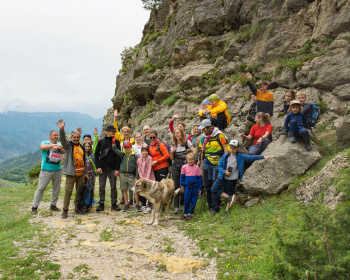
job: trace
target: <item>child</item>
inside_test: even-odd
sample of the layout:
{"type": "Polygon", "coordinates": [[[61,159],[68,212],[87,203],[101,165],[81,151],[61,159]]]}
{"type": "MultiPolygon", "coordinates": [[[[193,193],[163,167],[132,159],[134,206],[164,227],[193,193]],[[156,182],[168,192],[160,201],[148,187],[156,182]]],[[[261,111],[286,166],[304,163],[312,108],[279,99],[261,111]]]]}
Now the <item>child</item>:
{"type": "MultiPolygon", "coordinates": [[[[225,199],[227,203],[226,210],[224,214],[225,215],[227,214],[230,208],[234,203],[235,200],[236,184],[238,180],[243,178],[243,171],[245,162],[249,162],[251,163],[257,160],[263,159],[268,160],[270,156],[267,157],[262,155],[245,155],[238,153],[239,147],[240,149],[238,140],[231,140],[229,144],[230,152],[223,155],[219,162],[218,169],[218,177],[212,187],[211,190],[214,196],[219,196],[225,199]],[[220,190],[223,186],[224,191],[220,190]]],[[[217,212],[220,209],[213,209],[217,212]]]]}
{"type": "Polygon", "coordinates": [[[306,119],[306,124],[308,124],[304,127],[309,128],[308,117],[312,110],[312,108],[310,104],[306,103],[306,93],[303,91],[298,91],[296,95],[296,99],[299,101],[302,108],[302,112],[304,115],[306,119]]]}
{"type": "MultiPolygon", "coordinates": [[[[141,146],[141,156],[137,161],[139,178],[142,179],[142,178],[149,179],[155,181],[154,170],[153,172],[152,161],[153,161],[151,156],[149,155],[149,151],[147,146],[143,146],[142,148],[141,146]]],[[[146,206],[146,200],[143,196],[139,196],[139,200],[142,202],[143,206],[146,206]]],[[[149,204],[146,209],[145,208],[144,213],[148,213],[151,212],[151,208],[149,204]]],[[[135,196],[137,195],[136,193],[135,196]]]]}
{"type": "MultiPolygon", "coordinates": [[[[204,110],[209,106],[210,106],[210,103],[208,98],[207,98],[203,100],[202,103],[203,109],[200,109],[199,107],[199,113],[203,111],[204,110]]],[[[201,121],[207,118],[210,119],[210,115],[209,113],[205,113],[203,116],[200,114],[199,114],[200,116],[200,121],[201,121]]]]}
{"type": "MultiPolygon", "coordinates": [[[[290,90],[285,93],[285,100],[283,104],[283,108],[279,110],[281,111],[279,112],[284,112],[284,117],[285,119],[288,113],[289,113],[288,108],[289,110],[290,102],[293,100],[295,100],[295,92],[292,90],[290,90]]],[[[287,131],[283,128],[282,133],[281,131],[280,135],[287,135],[287,131]]]]}
{"type": "Polygon", "coordinates": [[[248,85],[251,91],[257,98],[257,112],[260,112],[269,113],[271,117],[273,116],[274,98],[273,93],[268,91],[268,82],[266,81],[260,81],[259,86],[260,90],[257,90],[253,84],[249,81],[246,74],[242,72],[242,77],[247,81],[247,85],[248,85]]]}
{"type": "Polygon", "coordinates": [[[179,218],[188,220],[192,218],[197,201],[198,195],[202,189],[202,175],[199,167],[194,164],[195,160],[194,154],[191,152],[187,154],[187,160],[188,164],[185,164],[181,169],[181,173],[180,180],[181,190],[184,194],[184,214],[179,218]]]}
{"type": "Polygon", "coordinates": [[[94,160],[93,149],[91,145],[91,142],[85,142],[83,146],[84,146],[86,154],[85,161],[86,171],[88,175],[89,179],[88,180],[89,184],[90,184],[94,187],[95,187],[96,171],[96,169],[94,160]]]}
{"type": "Polygon", "coordinates": [[[217,120],[217,126],[221,131],[223,130],[229,125],[230,121],[230,117],[228,113],[227,106],[227,104],[219,98],[217,94],[213,94],[209,96],[209,101],[211,105],[209,106],[205,109],[200,112],[199,115],[203,117],[208,113],[210,114],[210,117],[217,120]]]}
{"type": "MultiPolygon", "coordinates": [[[[134,185],[134,184],[139,176],[138,172],[137,163],[137,156],[132,150],[132,144],[129,142],[124,142],[123,147],[124,145],[124,152],[120,151],[113,143],[113,150],[117,155],[117,156],[121,158],[120,171],[120,188],[123,194],[124,200],[125,201],[124,212],[129,209],[128,196],[128,190],[130,191],[134,185]]],[[[135,194],[136,209],[139,213],[141,211],[141,207],[139,205],[139,198],[138,194],[135,194]]]]}
{"type": "Polygon", "coordinates": [[[302,108],[299,100],[294,100],[292,101],[291,101],[289,109],[290,113],[286,117],[284,126],[288,133],[289,130],[289,132],[292,137],[290,140],[291,143],[296,143],[296,137],[303,137],[305,141],[306,146],[306,150],[310,151],[312,148],[310,144],[310,138],[309,131],[304,127],[307,127],[306,119],[304,115],[301,111],[302,111],[302,108]]]}

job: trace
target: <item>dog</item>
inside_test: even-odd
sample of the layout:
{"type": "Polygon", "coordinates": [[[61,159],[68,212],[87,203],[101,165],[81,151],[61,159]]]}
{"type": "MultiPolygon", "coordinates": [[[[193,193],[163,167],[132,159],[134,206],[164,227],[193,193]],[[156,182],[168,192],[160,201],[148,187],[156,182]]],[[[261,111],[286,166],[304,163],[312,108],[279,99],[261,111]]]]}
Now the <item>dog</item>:
{"type": "Polygon", "coordinates": [[[134,188],[133,186],[132,191],[133,193],[137,193],[142,196],[146,198],[153,204],[153,208],[151,214],[151,220],[146,224],[150,224],[154,226],[158,225],[160,216],[162,212],[164,204],[167,204],[167,212],[169,215],[170,206],[172,202],[174,197],[180,192],[180,188],[175,191],[174,182],[170,179],[164,179],[160,182],[154,181],[147,179],[140,179],[135,182],[134,188]]]}

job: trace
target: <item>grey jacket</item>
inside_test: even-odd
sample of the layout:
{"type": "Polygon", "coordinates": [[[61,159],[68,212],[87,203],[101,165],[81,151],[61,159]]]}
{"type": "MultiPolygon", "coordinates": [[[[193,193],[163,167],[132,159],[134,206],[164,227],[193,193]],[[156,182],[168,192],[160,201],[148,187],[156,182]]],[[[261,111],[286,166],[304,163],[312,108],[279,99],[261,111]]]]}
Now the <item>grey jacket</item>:
{"type": "MultiPolygon", "coordinates": [[[[65,150],[66,151],[65,156],[64,164],[62,172],[65,175],[75,176],[75,164],[73,156],[73,148],[74,144],[66,138],[66,135],[64,129],[59,131],[60,135],[60,141],[65,150]]],[[[86,161],[85,151],[84,147],[80,144],[79,144],[83,150],[84,152],[84,165],[86,161]]],[[[86,174],[86,170],[85,168],[85,172],[86,174]]]]}

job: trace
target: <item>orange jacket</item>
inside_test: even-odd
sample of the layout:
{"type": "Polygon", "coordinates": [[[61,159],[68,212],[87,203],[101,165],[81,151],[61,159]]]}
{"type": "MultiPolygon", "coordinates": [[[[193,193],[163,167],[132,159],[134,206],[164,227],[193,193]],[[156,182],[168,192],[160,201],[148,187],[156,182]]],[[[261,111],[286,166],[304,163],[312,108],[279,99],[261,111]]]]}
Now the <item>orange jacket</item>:
{"type": "MultiPolygon", "coordinates": [[[[210,105],[206,108],[211,111],[210,112],[212,118],[216,118],[218,113],[225,112],[225,115],[227,120],[227,124],[231,123],[230,122],[230,118],[227,109],[227,105],[224,101],[220,100],[219,100],[217,105],[214,107],[211,105],[210,105]]],[[[205,117],[205,112],[204,114],[205,109],[199,112],[199,114],[200,116],[205,117]]]]}
{"type": "Polygon", "coordinates": [[[149,144],[149,153],[152,158],[152,161],[157,161],[157,162],[153,167],[154,171],[159,170],[159,169],[168,167],[167,159],[171,158],[165,144],[163,143],[158,139],[157,142],[149,144]],[[158,143],[161,142],[159,146],[159,148],[162,153],[160,153],[157,149],[158,143]]]}

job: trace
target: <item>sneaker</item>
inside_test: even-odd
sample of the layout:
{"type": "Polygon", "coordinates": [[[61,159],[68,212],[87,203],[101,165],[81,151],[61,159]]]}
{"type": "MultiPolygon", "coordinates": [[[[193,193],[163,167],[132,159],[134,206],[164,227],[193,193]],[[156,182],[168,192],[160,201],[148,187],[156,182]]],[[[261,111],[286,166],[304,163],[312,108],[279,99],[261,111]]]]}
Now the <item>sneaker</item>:
{"type": "Polygon", "coordinates": [[[139,212],[141,212],[141,206],[137,205],[134,207],[136,207],[136,211],[139,212]]]}
{"type": "Polygon", "coordinates": [[[181,206],[180,208],[183,213],[184,211],[184,206],[181,206]]]}
{"type": "Polygon", "coordinates": [[[148,214],[153,210],[149,207],[146,207],[143,211],[144,214],[148,214]]]}
{"type": "Polygon", "coordinates": [[[84,214],[84,212],[80,209],[76,208],[75,211],[76,214],[84,214]]]}
{"type": "Polygon", "coordinates": [[[32,207],[31,214],[37,214],[37,211],[38,207],[32,207]]]}
{"type": "Polygon", "coordinates": [[[112,204],[111,206],[111,210],[114,211],[119,211],[122,209],[116,204],[112,204]]]}
{"type": "Polygon", "coordinates": [[[63,210],[62,215],[62,219],[64,219],[68,217],[68,210],[63,210]]]}
{"type": "Polygon", "coordinates": [[[223,215],[224,218],[229,212],[230,211],[225,211],[223,215]]]}
{"type": "Polygon", "coordinates": [[[229,205],[229,209],[234,205],[235,201],[235,195],[231,195],[233,196],[228,196],[227,198],[227,202],[229,205]]]}
{"type": "Polygon", "coordinates": [[[123,197],[120,201],[120,204],[124,204],[124,199],[123,197]]]}
{"type": "Polygon", "coordinates": [[[174,214],[177,214],[179,212],[179,208],[177,207],[175,207],[174,212],[174,214]]]}
{"type": "Polygon", "coordinates": [[[193,216],[189,214],[186,216],[186,220],[190,220],[192,217],[193,216]]]}
{"type": "Polygon", "coordinates": [[[211,216],[214,216],[218,213],[214,210],[211,210],[210,212],[211,216]]]}
{"type": "Polygon", "coordinates": [[[129,209],[129,205],[125,205],[123,211],[124,212],[125,212],[129,209]]]}
{"type": "Polygon", "coordinates": [[[180,218],[181,219],[186,219],[187,215],[183,214],[182,214],[180,218]]]}
{"type": "Polygon", "coordinates": [[[104,211],[104,203],[100,203],[98,207],[96,208],[96,212],[100,212],[104,211]]]}
{"type": "Polygon", "coordinates": [[[55,206],[57,205],[51,205],[50,208],[51,211],[57,211],[58,212],[62,210],[57,207],[55,206]]]}
{"type": "Polygon", "coordinates": [[[306,144],[305,148],[306,148],[307,151],[311,151],[312,150],[312,146],[310,144],[306,144]]]}
{"type": "Polygon", "coordinates": [[[131,205],[135,204],[134,203],[132,199],[130,199],[128,204],[131,205]]]}

